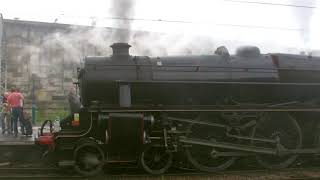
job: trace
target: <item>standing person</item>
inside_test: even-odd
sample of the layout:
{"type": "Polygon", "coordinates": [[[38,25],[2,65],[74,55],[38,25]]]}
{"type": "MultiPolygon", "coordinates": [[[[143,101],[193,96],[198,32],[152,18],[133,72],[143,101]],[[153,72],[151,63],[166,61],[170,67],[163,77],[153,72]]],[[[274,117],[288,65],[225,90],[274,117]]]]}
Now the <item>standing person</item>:
{"type": "Polygon", "coordinates": [[[78,96],[75,88],[71,88],[68,95],[68,98],[70,110],[70,115],[69,115],[65,118],[60,121],[60,126],[65,129],[70,127],[72,126],[72,122],[74,113],[79,113],[81,108],[80,98],[78,96]]]}
{"type": "Polygon", "coordinates": [[[22,105],[21,103],[24,98],[22,94],[20,93],[19,89],[15,89],[17,90],[15,91],[8,96],[8,102],[9,104],[12,109],[12,116],[13,126],[14,134],[17,138],[18,132],[17,124],[18,122],[18,118],[21,124],[23,123],[23,112],[22,105]]]}
{"type": "Polygon", "coordinates": [[[71,114],[78,113],[80,111],[81,107],[80,99],[77,94],[76,91],[76,90],[74,87],[70,89],[68,96],[68,100],[70,108],[71,114]]]}
{"type": "MultiPolygon", "coordinates": [[[[24,99],[20,99],[20,107],[22,108],[21,112],[22,110],[21,114],[22,112],[22,116],[21,120],[19,117],[20,126],[21,130],[21,134],[24,135],[26,135],[26,129],[25,124],[24,111],[23,107],[24,103],[24,99]]],[[[22,97],[23,97],[23,96],[19,88],[18,87],[15,91],[18,93],[20,93],[22,97]]]]}
{"type": "Polygon", "coordinates": [[[10,95],[11,94],[15,91],[15,88],[11,88],[9,94],[8,92],[7,100],[6,98],[7,102],[10,116],[10,127],[11,129],[9,130],[10,132],[11,135],[13,132],[13,122],[12,118],[13,118],[12,114],[12,110],[10,104],[8,102],[8,98],[10,95]]]}
{"type": "Polygon", "coordinates": [[[8,92],[5,92],[3,96],[2,102],[1,119],[2,130],[2,134],[4,134],[6,130],[9,133],[7,134],[11,134],[11,121],[10,112],[10,108],[7,102],[7,98],[9,94],[8,92]]]}
{"type": "Polygon", "coordinates": [[[4,94],[1,94],[1,113],[0,117],[1,121],[2,134],[6,133],[5,132],[5,127],[6,129],[5,124],[5,120],[3,116],[5,107],[5,102],[6,102],[4,94]]]}

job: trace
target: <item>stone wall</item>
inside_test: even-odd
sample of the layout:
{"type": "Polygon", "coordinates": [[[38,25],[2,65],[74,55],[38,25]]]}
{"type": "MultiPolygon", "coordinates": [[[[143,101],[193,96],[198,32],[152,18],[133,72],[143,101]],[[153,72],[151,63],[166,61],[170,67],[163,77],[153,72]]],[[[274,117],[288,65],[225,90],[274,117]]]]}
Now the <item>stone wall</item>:
{"type": "MultiPolygon", "coordinates": [[[[46,115],[52,111],[68,109],[66,97],[71,87],[74,86],[73,82],[76,82],[77,69],[81,64],[81,57],[89,55],[102,55],[103,48],[97,46],[92,42],[88,41],[86,37],[76,38],[82,34],[78,32],[88,32],[92,27],[68,25],[66,24],[48,23],[13,20],[4,20],[4,29],[3,44],[4,60],[7,66],[7,88],[16,87],[20,88],[26,98],[25,103],[26,107],[30,109],[33,99],[41,112],[46,115]],[[35,92],[33,97],[33,91],[35,92]]],[[[98,31],[111,31],[107,28],[103,28],[98,31]]],[[[104,45],[107,49],[107,44],[104,45]]]]}

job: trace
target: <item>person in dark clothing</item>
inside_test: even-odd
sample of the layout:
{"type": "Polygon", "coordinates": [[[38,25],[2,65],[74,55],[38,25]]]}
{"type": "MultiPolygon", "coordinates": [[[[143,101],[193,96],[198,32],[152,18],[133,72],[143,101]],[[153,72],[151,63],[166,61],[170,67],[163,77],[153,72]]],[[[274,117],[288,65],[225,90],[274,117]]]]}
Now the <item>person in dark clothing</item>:
{"type": "MultiPolygon", "coordinates": [[[[10,132],[12,135],[13,131],[13,120],[12,111],[10,110],[12,110],[8,102],[7,101],[9,108],[11,117],[10,115],[10,132]]],[[[11,88],[8,96],[7,97],[8,100],[9,95],[13,93],[13,91],[14,93],[16,88],[12,87],[14,88],[11,88]]]]}
{"type": "Polygon", "coordinates": [[[11,134],[11,123],[10,112],[10,108],[7,102],[7,98],[9,94],[10,93],[6,92],[2,95],[2,105],[0,118],[1,118],[2,133],[3,135],[6,131],[9,134],[11,134]]]}
{"type": "Polygon", "coordinates": [[[79,113],[81,108],[80,98],[79,97],[76,93],[74,88],[72,88],[69,93],[68,95],[68,99],[70,110],[70,115],[69,115],[65,118],[60,121],[60,125],[62,129],[70,128],[71,127],[74,113],[79,113]]]}
{"type": "Polygon", "coordinates": [[[81,105],[80,100],[77,94],[76,93],[74,88],[72,88],[69,93],[68,96],[68,100],[70,108],[70,113],[72,114],[76,113],[80,111],[81,105]]]}
{"type": "Polygon", "coordinates": [[[29,113],[25,111],[23,111],[23,122],[21,126],[21,128],[24,128],[21,130],[23,135],[30,136],[32,136],[32,125],[31,118],[32,118],[30,114],[31,113],[29,113]]]}

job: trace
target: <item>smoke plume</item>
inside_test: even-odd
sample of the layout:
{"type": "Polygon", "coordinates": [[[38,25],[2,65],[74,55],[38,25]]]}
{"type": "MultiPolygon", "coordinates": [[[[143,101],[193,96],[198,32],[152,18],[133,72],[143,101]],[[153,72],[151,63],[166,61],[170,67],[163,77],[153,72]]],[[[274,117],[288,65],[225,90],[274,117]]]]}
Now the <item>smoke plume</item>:
{"type": "Polygon", "coordinates": [[[133,18],[134,12],[134,8],[135,0],[112,0],[111,5],[111,13],[114,18],[116,18],[114,26],[118,28],[119,29],[116,29],[113,35],[114,37],[113,39],[118,42],[128,42],[128,41],[130,37],[131,23],[131,22],[133,22],[128,19],[133,18]]]}
{"type": "MultiPolygon", "coordinates": [[[[302,29],[300,34],[303,42],[303,48],[309,49],[310,47],[309,43],[310,43],[312,36],[311,38],[310,30],[312,17],[314,13],[314,9],[310,8],[293,8],[293,13],[300,28],[301,29],[302,29]]],[[[302,5],[300,4],[304,1],[298,0],[291,0],[291,3],[295,5],[302,5]]],[[[310,5],[313,6],[316,2],[315,0],[310,0],[310,5]]],[[[304,5],[306,4],[301,4],[304,5]]]]}

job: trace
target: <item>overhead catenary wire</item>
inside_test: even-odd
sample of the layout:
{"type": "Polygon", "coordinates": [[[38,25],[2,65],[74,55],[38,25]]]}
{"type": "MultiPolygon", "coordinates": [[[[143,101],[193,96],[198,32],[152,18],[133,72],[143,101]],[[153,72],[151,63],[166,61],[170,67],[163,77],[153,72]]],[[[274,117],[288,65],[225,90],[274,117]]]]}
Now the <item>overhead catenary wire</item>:
{"type": "Polygon", "coordinates": [[[191,24],[210,24],[214,26],[227,27],[241,28],[252,29],[260,29],[271,30],[290,31],[302,32],[306,29],[295,27],[286,27],[266,26],[255,25],[243,24],[237,24],[219,23],[208,21],[190,21],[184,20],[164,19],[154,19],[140,18],[120,17],[97,17],[89,16],[91,17],[77,16],[72,16],[64,15],[61,17],[69,18],[88,19],[94,19],[95,23],[102,20],[110,20],[129,21],[140,21],[151,22],[168,23],[172,23],[191,24]]]}
{"type": "Polygon", "coordinates": [[[280,6],[296,8],[301,8],[312,9],[316,9],[319,8],[315,6],[301,5],[293,4],[277,3],[264,2],[256,1],[239,0],[221,0],[224,1],[228,2],[241,3],[252,4],[261,5],[276,6],[280,6]]]}
{"type": "Polygon", "coordinates": [[[222,23],[218,23],[207,21],[192,21],[178,20],[160,19],[153,19],[135,18],[117,17],[103,17],[99,19],[103,19],[115,20],[130,21],[144,21],[157,22],[174,23],[193,24],[211,24],[215,26],[225,26],[234,27],[247,28],[262,29],[277,30],[296,31],[304,31],[304,29],[302,28],[287,28],[283,27],[265,26],[252,25],[240,24],[232,24],[222,23]]]}
{"type": "MultiPolygon", "coordinates": [[[[104,19],[120,20],[127,21],[145,21],[158,22],[175,23],[196,24],[212,24],[216,26],[226,26],[233,27],[248,28],[261,29],[278,30],[295,31],[299,31],[303,32],[305,30],[302,28],[290,28],[280,27],[260,26],[255,25],[237,24],[231,24],[215,23],[206,21],[204,22],[186,21],[182,20],[178,20],[158,19],[153,19],[135,18],[115,17],[104,17],[100,19],[104,19]]],[[[313,6],[302,5],[292,4],[279,3],[261,2],[257,1],[237,0],[222,0],[222,1],[238,3],[242,3],[260,5],[276,6],[280,6],[298,8],[316,9],[319,7],[313,6]]]]}
{"type": "MultiPolygon", "coordinates": [[[[142,18],[120,17],[96,17],[92,16],[88,17],[80,16],[69,16],[64,14],[60,14],[59,19],[62,17],[68,18],[85,19],[90,19],[92,20],[91,24],[95,24],[100,20],[109,20],[130,21],[142,21],[149,22],[170,23],[192,24],[210,24],[214,26],[229,27],[239,28],[254,29],[276,30],[285,31],[291,31],[304,32],[305,29],[296,27],[286,27],[264,26],[257,25],[241,24],[237,24],[219,23],[207,21],[190,21],[186,20],[164,19],[160,19],[162,18],[154,19],[142,18]]],[[[295,8],[318,9],[318,7],[310,5],[278,3],[248,0],[220,0],[220,1],[236,3],[241,3],[257,5],[278,6],[288,7],[295,8]]]]}

